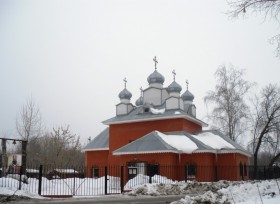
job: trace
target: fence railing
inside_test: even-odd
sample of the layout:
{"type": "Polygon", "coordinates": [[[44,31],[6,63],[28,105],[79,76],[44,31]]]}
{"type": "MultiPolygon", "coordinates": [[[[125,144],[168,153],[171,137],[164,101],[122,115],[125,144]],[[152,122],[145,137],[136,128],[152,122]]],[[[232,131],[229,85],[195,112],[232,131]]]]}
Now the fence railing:
{"type": "Polygon", "coordinates": [[[251,180],[256,179],[260,180],[280,178],[280,168],[277,166],[272,167],[258,166],[257,169],[256,177],[253,177],[253,167],[249,166],[245,168],[238,166],[178,166],[148,165],[142,164],[132,165],[130,164],[126,166],[87,167],[63,167],[43,165],[27,167],[25,171],[20,168],[11,169],[5,174],[1,173],[0,183],[0,187],[10,187],[14,189],[24,190],[44,196],[60,197],[73,196],[89,196],[113,194],[121,193],[132,188],[137,185],[149,183],[174,183],[192,181],[190,180],[205,181],[232,180],[251,180]],[[22,172],[26,172],[24,175],[22,172]]]}

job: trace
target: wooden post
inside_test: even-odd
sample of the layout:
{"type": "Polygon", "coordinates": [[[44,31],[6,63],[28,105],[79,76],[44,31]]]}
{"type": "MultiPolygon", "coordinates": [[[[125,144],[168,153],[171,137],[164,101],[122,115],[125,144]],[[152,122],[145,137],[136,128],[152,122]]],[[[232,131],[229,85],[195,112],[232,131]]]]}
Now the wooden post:
{"type": "Polygon", "coordinates": [[[6,175],[7,165],[7,155],[6,150],[7,148],[6,143],[6,139],[2,138],[2,176],[4,177],[6,175]]]}
{"type": "Polygon", "coordinates": [[[22,141],[22,164],[21,169],[22,167],[22,172],[25,176],[26,172],[26,163],[27,157],[26,153],[27,149],[26,151],[27,147],[27,141],[22,141]]]}

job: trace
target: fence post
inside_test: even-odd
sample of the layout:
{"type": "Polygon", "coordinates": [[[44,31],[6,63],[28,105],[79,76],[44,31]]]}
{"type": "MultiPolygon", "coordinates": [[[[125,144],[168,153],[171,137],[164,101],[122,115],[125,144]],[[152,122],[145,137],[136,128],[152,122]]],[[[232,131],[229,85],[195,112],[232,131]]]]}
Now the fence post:
{"type": "Polygon", "coordinates": [[[39,170],[39,179],[38,190],[38,194],[41,195],[42,183],[42,178],[43,172],[42,174],[43,167],[44,166],[40,165],[39,170]]]}
{"type": "Polygon", "coordinates": [[[74,176],[73,189],[73,196],[75,196],[75,171],[76,171],[74,167],[74,174],[73,172],[74,176]]]}
{"type": "Polygon", "coordinates": [[[120,180],[121,178],[120,182],[121,188],[121,193],[125,192],[124,191],[124,166],[121,166],[121,177],[120,180]]]}
{"type": "Polygon", "coordinates": [[[105,188],[105,195],[107,195],[108,194],[107,189],[107,172],[108,174],[107,170],[107,166],[105,166],[105,186],[104,184],[105,188]]]}
{"type": "Polygon", "coordinates": [[[22,182],[22,175],[23,171],[22,166],[20,166],[20,170],[19,181],[19,190],[21,190],[22,182]]]}
{"type": "Polygon", "coordinates": [[[149,178],[149,182],[151,185],[152,181],[151,172],[150,164],[147,165],[147,170],[149,178]]]}

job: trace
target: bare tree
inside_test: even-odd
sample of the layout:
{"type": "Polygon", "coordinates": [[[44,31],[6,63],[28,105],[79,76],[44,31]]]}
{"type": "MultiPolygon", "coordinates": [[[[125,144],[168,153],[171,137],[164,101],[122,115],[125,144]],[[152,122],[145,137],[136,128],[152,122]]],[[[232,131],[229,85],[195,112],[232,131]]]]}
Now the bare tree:
{"type": "Polygon", "coordinates": [[[41,116],[39,108],[36,105],[32,99],[31,99],[27,101],[27,102],[22,108],[20,112],[20,114],[16,121],[16,127],[18,135],[24,140],[30,142],[30,140],[35,140],[39,137],[41,136],[42,126],[41,116]]]}
{"type": "Polygon", "coordinates": [[[240,15],[245,15],[248,10],[251,10],[255,12],[264,12],[266,16],[269,15],[272,17],[277,18],[279,14],[280,8],[280,0],[229,0],[228,3],[232,11],[228,12],[232,15],[230,16],[236,17],[240,15]]]}
{"type": "Polygon", "coordinates": [[[20,112],[20,114],[16,121],[16,127],[18,135],[23,139],[21,148],[22,150],[22,169],[24,174],[26,170],[26,164],[29,159],[28,155],[32,155],[32,152],[33,154],[31,147],[30,149],[28,144],[29,144],[33,142],[38,138],[41,136],[42,124],[41,119],[41,115],[39,109],[35,104],[31,98],[22,108],[20,112]]]}
{"type": "Polygon", "coordinates": [[[271,137],[272,144],[271,142],[272,150],[272,154],[270,155],[274,156],[270,159],[268,166],[273,166],[273,165],[280,157],[280,126],[279,122],[276,126],[276,130],[272,138],[271,137]]]}
{"type": "MultiPolygon", "coordinates": [[[[263,13],[264,13],[266,18],[269,17],[276,19],[279,23],[280,0],[229,0],[228,3],[230,7],[230,11],[228,12],[229,16],[234,17],[242,16],[246,15],[248,10],[250,10],[254,12],[263,13]]],[[[280,34],[278,34],[270,38],[270,43],[276,45],[276,56],[280,58],[280,34]]]]}
{"type": "MultiPolygon", "coordinates": [[[[251,115],[253,139],[252,141],[253,151],[254,173],[255,178],[257,171],[258,159],[258,155],[262,147],[264,147],[267,145],[272,145],[274,149],[275,160],[279,157],[277,153],[279,145],[279,134],[280,112],[280,86],[270,84],[264,88],[259,99],[256,96],[256,101],[254,104],[254,109],[251,115]]],[[[271,162],[274,160],[272,158],[271,162]]]]}
{"type": "Polygon", "coordinates": [[[69,126],[65,127],[61,126],[56,128],[55,129],[54,127],[52,132],[46,135],[42,139],[42,153],[43,163],[46,164],[51,164],[56,166],[60,165],[65,166],[73,165],[72,166],[82,165],[83,161],[81,150],[80,137],[75,134],[71,133],[69,126]]]}
{"type": "Polygon", "coordinates": [[[231,66],[227,69],[225,65],[221,65],[215,73],[217,83],[214,91],[208,91],[206,96],[204,98],[205,103],[208,105],[213,104],[213,109],[211,115],[212,116],[208,116],[219,129],[227,135],[233,140],[236,141],[239,136],[244,132],[244,125],[243,120],[247,118],[249,109],[245,101],[245,97],[249,90],[253,85],[244,79],[244,70],[238,70],[231,66]]]}

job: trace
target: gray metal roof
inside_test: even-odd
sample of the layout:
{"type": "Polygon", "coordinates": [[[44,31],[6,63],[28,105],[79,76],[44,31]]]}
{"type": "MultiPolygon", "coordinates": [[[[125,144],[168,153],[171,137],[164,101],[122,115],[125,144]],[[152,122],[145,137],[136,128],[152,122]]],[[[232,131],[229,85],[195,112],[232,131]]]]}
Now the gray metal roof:
{"type": "Polygon", "coordinates": [[[129,114],[125,115],[119,115],[104,121],[103,120],[103,124],[109,125],[110,124],[118,124],[125,123],[140,122],[145,121],[160,120],[167,119],[184,118],[195,123],[200,125],[204,127],[207,127],[208,125],[202,121],[188,114],[182,110],[181,109],[173,110],[166,110],[164,113],[160,114],[154,114],[150,112],[147,112],[143,113],[143,106],[141,106],[134,108],[129,114]]]}
{"type": "Polygon", "coordinates": [[[114,155],[130,153],[147,152],[145,153],[152,152],[177,152],[177,150],[165,142],[159,137],[155,131],[152,132],[118,149],[113,152],[114,155]]]}
{"type": "Polygon", "coordinates": [[[83,152],[88,151],[106,150],[109,150],[109,129],[108,127],[104,130],[98,135],[82,149],[83,152]]]}
{"type": "MultiPolygon", "coordinates": [[[[232,140],[227,136],[224,135],[224,134],[217,130],[206,130],[202,131],[196,134],[197,135],[198,135],[205,132],[211,132],[211,133],[219,136],[232,145],[238,150],[239,150],[245,153],[250,154],[247,150],[246,150],[240,145],[232,140]]],[[[225,150],[227,150],[226,148],[225,150]]]]}
{"type": "MultiPolygon", "coordinates": [[[[173,147],[162,139],[157,133],[157,131],[154,131],[118,149],[113,152],[114,155],[130,154],[149,153],[162,153],[166,152],[181,153],[181,151],[173,147]]],[[[191,135],[185,132],[168,132],[170,133],[165,133],[163,134],[170,135],[175,135],[189,138],[189,139],[197,145],[197,150],[195,151],[214,151],[214,149],[206,145],[190,136],[191,135]]]]}
{"type": "MultiPolygon", "coordinates": [[[[150,153],[164,153],[168,152],[179,153],[183,152],[175,148],[177,147],[172,146],[165,141],[158,135],[157,131],[154,131],[118,149],[113,151],[113,155],[137,154],[150,153]]],[[[192,153],[201,153],[205,152],[218,153],[239,153],[244,154],[248,156],[251,156],[249,152],[233,141],[228,138],[224,136],[220,133],[215,131],[202,131],[196,135],[198,135],[204,132],[210,132],[220,137],[235,147],[235,149],[233,148],[219,149],[215,149],[211,147],[197,139],[196,139],[195,135],[191,135],[186,132],[173,132],[163,133],[166,135],[175,135],[189,138],[193,142],[196,144],[197,148],[192,153]]]]}

